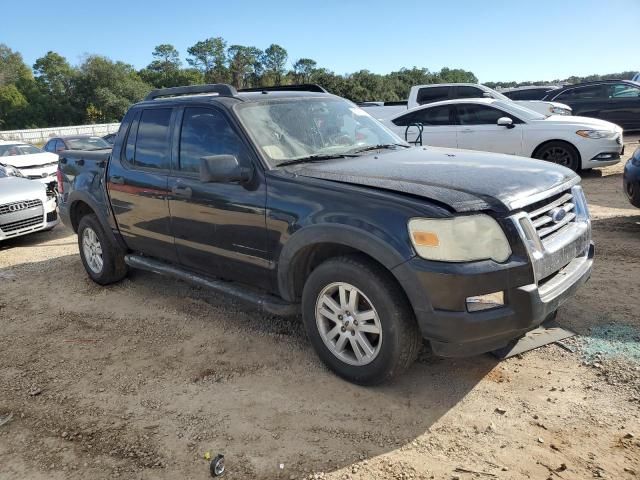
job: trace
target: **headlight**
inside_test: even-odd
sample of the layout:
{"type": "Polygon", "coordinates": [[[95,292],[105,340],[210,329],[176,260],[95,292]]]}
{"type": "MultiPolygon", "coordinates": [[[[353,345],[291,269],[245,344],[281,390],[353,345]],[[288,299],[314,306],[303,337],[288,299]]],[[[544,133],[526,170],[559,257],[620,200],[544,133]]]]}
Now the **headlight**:
{"type": "Polygon", "coordinates": [[[565,108],[553,106],[549,106],[551,107],[549,109],[552,114],[561,115],[571,115],[572,111],[565,108]]]}
{"type": "Polygon", "coordinates": [[[2,170],[6,176],[24,177],[24,175],[16,168],[12,166],[4,165],[0,165],[0,170],[2,170]]]}
{"type": "Polygon", "coordinates": [[[408,227],[412,243],[419,256],[425,259],[452,262],[463,262],[488,259],[492,259],[498,262],[505,262],[511,254],[510,246],[503,231],[495,219],[487,215],[479,214],[478,215],[462,216],[443,219],[429,219],[417,218],[409,220],[408,227]]]}
{"type": "Polygon", "coordinates": [[[579,130],[575,133],[585,138],[598,139],[607,138],[611,138],[615,137],[616,133],[615,131],[603,130],[579,130]]]}

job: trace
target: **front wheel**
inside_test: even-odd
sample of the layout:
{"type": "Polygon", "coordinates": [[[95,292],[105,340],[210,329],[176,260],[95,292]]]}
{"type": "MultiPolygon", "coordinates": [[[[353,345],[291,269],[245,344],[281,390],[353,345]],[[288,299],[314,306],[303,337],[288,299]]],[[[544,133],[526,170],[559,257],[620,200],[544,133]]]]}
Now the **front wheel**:
{"type": "Polygon", "coordinates": [[[569,143],[561,141],[551,141],[538,148],[533,156],[535,158],[555,163],[568,168],[576,172],[580,169],[580,157],[578,151],[569,143]]]}
{"type": "Polygon", "coordinates": [[[302,302],[303,319],[309,339],[320,358],[335,373],[351,382],[366,385],[382,383],[401,373],[413,363],[421,345],[421,336],[412,311],[405,296],[389,272],[372,262],[358,256],[347,256],[326,261],[313,271],[304,286],[302,302]]]}
{"type": "Polygon", "coordinates": [[[84,216],[80,221],[78,228],[78,241],[81,259],[86,271],[93,281],[99,284],[104,285],[116,282],[125,277],[127,273],[127,267],[124,261],[124,256],[120,249],[108,238],[96,216],[93,214],[84,216]]]}

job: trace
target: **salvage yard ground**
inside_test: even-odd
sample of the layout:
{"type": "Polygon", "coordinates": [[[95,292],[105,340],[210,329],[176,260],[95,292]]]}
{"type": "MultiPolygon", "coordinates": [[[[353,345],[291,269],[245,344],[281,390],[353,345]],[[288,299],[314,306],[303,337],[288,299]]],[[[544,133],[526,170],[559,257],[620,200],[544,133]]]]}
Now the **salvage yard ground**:
{"type": "MultiPolygon", "coordinates": [[[[364,388],[345,383],[327,371],[312,352],[298,320],[268,317],[202,289],[137,270],[121,283],[104,289],[89,281],[79,259],[75,235],[65,227],[0,244],[0,479],[203,479],[209,477],[205,452],[226,454],[228,479],[315,478],[338,479],[532,479],[639,478],[640,469],[640,211],[630,206],[621,192],[622,164],[586,174],[583,181],[593,216],[596,263],[591,281],[559,311],[558,322],[581,334],[563,349],[554,344],[499,363],[489,355],[463,360],[436,359],[425,351],[408,373],[389,386],[364,388]]],[[[627,157],[635,146],[628,144],[627,157]]]]}

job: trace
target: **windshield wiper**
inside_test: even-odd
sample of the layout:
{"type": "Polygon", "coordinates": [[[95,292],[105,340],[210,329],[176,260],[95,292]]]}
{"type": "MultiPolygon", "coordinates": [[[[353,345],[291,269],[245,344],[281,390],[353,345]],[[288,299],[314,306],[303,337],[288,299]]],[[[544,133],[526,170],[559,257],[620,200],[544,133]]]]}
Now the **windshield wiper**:
{"type": "Polygon", "coordinates": [[[363,147],[358,149],[353,150],[351,153],[355,154],[358,153],[363,153],[368,151],[386,149],[394,149],[400,147],[409,148],[409,146],[402,144],[395,143],[391,144],[381,144],[363,147]]]}
{"type": "Polygon", "coordinates": [[[282,162],[277,165],[278,167],[306,163],[310,163],[327,160],[342,158],[351,158],[357,156],[352,154],[318,154],[305,157],[290,160],[282,162]]]}

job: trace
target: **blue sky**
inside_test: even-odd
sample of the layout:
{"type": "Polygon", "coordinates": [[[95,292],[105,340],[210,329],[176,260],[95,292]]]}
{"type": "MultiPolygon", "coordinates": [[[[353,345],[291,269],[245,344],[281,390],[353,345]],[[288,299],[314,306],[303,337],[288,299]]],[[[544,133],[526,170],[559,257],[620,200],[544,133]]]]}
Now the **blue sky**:
{"type": "Polygon", "coordinates": [[[309,57],[339,74],[365,69],[379,73],[415,66],[438,70],[445,66],[473,71],[481,81],[512,80],[549,80],[574,74],[609,73],[627,70],[640,70],[640,0],[490,0],[387,1],[369,0],[272,1],[158,0],[154,2],[113,0],[94,2],[84,0],[28,1],[4,0],[0,8],[6,20],[0,28],[0,41],[21,52],[29,65],[49,50],[59,52],[76,65],[86,53],[97,53],[141,67],[149,64],[154,46],[163,43],[173,43],[185,58],[187,48],[198,40],[221,35],[231,44],[253,45],[264,49],[271,43],[277,43],[288,49],[290,61],[302,57],[309,57]]]}

